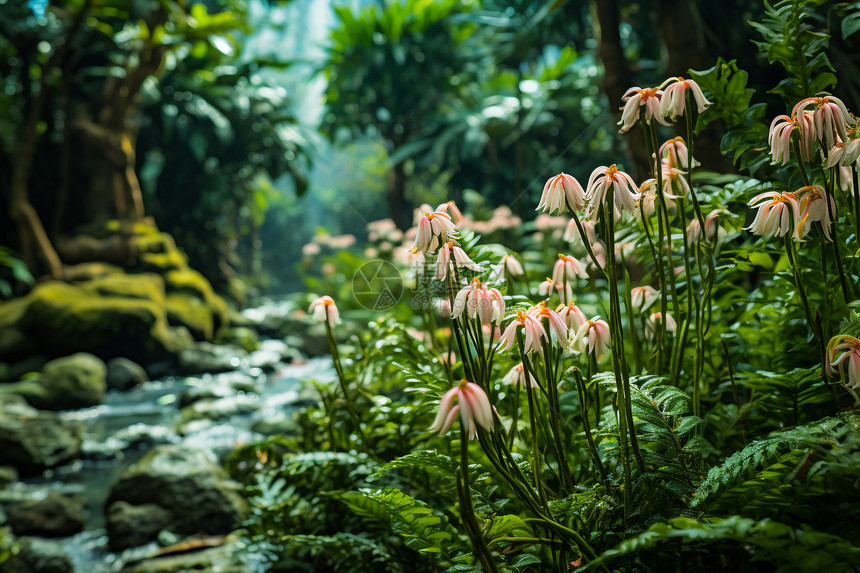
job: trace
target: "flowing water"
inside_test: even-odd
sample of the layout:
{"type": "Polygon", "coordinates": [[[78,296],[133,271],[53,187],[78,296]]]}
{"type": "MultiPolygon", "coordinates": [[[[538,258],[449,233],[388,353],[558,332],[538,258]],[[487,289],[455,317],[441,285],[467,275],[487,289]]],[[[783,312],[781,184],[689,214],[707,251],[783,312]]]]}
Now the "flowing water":
{"type": "Polygon", "coordinates": [[[238,445],[260,440],[266,436],[251,430],[256,422],[278,420],[288,423],[289,415],[304,402],[300,399],[301,381],[311,379],[326,382],[334,379],[335,373],[329,358],[315,358],[301,363],[277,365],[274,371],[266,374],[258,367],[241,368],[234,372],[186,377],[170,377],[148,382],[129,391],[109,393],[104,404],[90,408],[66,412],[64,416],[81,422],[85,427],[84,457],[67,465],[46,471],[43,475],[14,484],[1,493],[3,499],[25,498],[40,490],[52,489],[79,494],[85,499],[85,532],[59,540],[74,564],[76,573],[105,573],[119,571],[125,561],[141,557],[155,549],[153,544],[118,554],[109,552],[105,527],[104,506],[110,487],[126,469],[156,444],[174,443],[210,449],[222,460],[238,445]],[[188,420],[180,411],[184,395],[195,392],[214,394],[213,414],[188,420]]]}

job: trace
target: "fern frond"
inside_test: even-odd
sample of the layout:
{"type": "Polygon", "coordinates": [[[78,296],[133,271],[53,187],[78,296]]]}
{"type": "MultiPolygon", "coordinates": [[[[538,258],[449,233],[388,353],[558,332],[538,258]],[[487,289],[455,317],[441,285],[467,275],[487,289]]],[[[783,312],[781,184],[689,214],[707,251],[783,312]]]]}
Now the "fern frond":
{"type": "Polygon", "coordinates": [[[759,521],[735,515],[725,518],[698,520],[681,517],[655,524],[646,531],[619,544],[615,547],[606,551],[597,559],[588,564],[587,569],[591,569],[623,556],[654,548],[673,540],[680,540],[683,544],[680,552],[691,551],[690,545],[703,545],[725,542],[742,543],[753,551],[749,559],[759,562],[763,561],[778,566],[778,571],[784,573],[825,571],[835,573],[851,571],[860,564],[860,548],[838,536],[802,528],[793,528],[785,524],[767,519],[759,521]]]}

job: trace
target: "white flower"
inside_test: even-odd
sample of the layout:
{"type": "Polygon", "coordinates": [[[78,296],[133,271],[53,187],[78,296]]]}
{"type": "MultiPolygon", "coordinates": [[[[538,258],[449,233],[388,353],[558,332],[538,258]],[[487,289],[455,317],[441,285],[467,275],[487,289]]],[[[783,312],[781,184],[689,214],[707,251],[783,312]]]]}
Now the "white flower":
{"type": "Polygon", "coordinates": [[[674,121],[676,117],[684,115],[686,98],[685,99],[685,91],[690,88],[697,106],[697,111],[701,114],[713,103],[706,99],[699,85],[693,80],[686,80],[682,77],[674,77],[666,80],[660,87],[665,87],[660,103],[660,115],[674,121]]]}
{"type": "Polygon", "coordinates": [[[416,238],[410,252],[416,252],[420,251],[426,253],[435,251],[439,244],[447,240],[448,234],[456,229],[450,217],[447,213],[436,211],[423,216],[419,219],[416,238]]]}
{"type": "Polygon", "coordinates": [[[615,164],[608,167],[602,165],[591,172],[586,190],[587,206],[584,217],[592,221],[596,220],[599,212],[605,202],[609,189],[613,190],[615,220],[619,220],[624,210],[634,214],[636,207],[636,199],[639,197],[636,184],[628,174],[618,170],[615,164]]]}
{"type": "Polygon", "coordinates": [[[477,272],[484,271],[482,267],[473,262],[457,243],[452,240],[444,244],[439,251],[436,266],[436,272],[433,280],[446,280],[448,269],[450,266],[452,256],[455,264],[459,267],[464,267],[477,272]]]}
{"type": "Polygon", "coordinates": [[[460,290],[455,297],[451,317],[455,320],[465,311],[470,318],[479,317],[482,324],[490,324],[494,322],[496,326],[500,326],[505,312],[505,303],[499,291],[494,288],[487,289],[478,278],[474,278],[469,285],[460,290]]]}
{"type": "Polygon", "coordinates": [[[331,325],[336,324],[340,322],[338,310],[333,299],[329,295],[325,295],[311,302],[308,312],[311,313],[314,319],[320,322],[327,322],[331,325]]]}
{"type": "Polygon", "coordinates": [[[584,208],[585,202],[585,194],[582,187],[576,179],[570,175],[564,173],[560,173],[547,181],[543,189],[541,198],[538,206],[536,210],[551,214],[556,211],[560,214],[565,212],[567,209],[580,211],[584,208]]]}
{"type": "Polygon", "coordinates": [[[646,123],[650,124],[652,119],[663,125],[667,126],[671,125],[664,118],[660,110],[661,105],[660,96],[664,93],[656,88],[646,88],[632,87],[626,91],[622,97],[622,101],[626,102],[622,110],[622,116],[618,124],[622,126],[618,133],[624,133],[631,129],[639,119],[640,111],[640,106],[644,106],[646,110],[645,119],[646,123]]]}

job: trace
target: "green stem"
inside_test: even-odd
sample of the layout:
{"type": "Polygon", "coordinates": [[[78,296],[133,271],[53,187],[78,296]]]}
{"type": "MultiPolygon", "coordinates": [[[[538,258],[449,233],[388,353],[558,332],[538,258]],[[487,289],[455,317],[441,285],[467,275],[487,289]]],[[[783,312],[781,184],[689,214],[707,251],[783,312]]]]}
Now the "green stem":
{"type": "Polygon", "coordinates": [[[325,326],[329,345],[340,386],[345,398],[345,401],[350,415],[360,437],[363,448],[368,455],[373,456],[370,446],[363,431],[360,419],[355,410],[350,395],[346,378],[341,363],[336,342],[333,335],[328,315],[326,315],[325,326]]]}
{"type": "Polygon", "coordinates": [[[458,476],[458,490],[461,508],[461,516],[468,535],[472,543],[473,549],[485,572],[498,572],[490,551],[485,542],[474,513],[469,485],[468,470],[468,438],[464,425],[460,424],[461,461],[458,476]]]}

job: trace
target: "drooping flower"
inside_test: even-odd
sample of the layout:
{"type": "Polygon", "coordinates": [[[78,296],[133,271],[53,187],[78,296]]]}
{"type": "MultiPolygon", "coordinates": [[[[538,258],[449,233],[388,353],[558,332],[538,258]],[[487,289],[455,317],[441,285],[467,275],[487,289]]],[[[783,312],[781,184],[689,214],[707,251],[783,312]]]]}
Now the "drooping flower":
{"type": "MultiPolygon", "coordinates": [[[[725,233],[717,223],[717,219],[723,215],[729,215],[731,214],[723,209],[715,209],[709,213],[705,219],[705,237],[712,243],[716,243],[725,233]]],[[[686,229],[688,244],[695,245],[699,240],[701,236],[701,226],[698,219],[695,216],[686,229]]]]}
{"type": "Polygon", "coordinates": [[[455,226],[448,214],[440,211],[436,211],[426,215],[422,215],[418,221],[416,238],[410,252],[416,252],[420,251],[426,253],[435,251],[439,244],[448,240],[448,234],[455,230],[455,226]]]}
{"type": "Polygon", "coordinates": [[[433,280],[445,280],[453,257],[454,263],[459,267],[464,267],[479,273],[485,269],[473,262],[458,244],[455,241],[451,240],[442,245],[439,251],[436,266],[436,272],[433,280]]]}
{"type": "Polygon", "coordinates": [[[570,300],[572,297],[572,288],[570,283],[564,281],[557,283],[548,276],[544,281],[539,284],[538,289],[539,296],[550,298],[554,292],[557,292],[559,296],[564,300],[570,300]]]}
{"type": "Polygon", "coordinates": [[[312,314],[314,320],[321,322],[328,322],[331,326],[340,322],[338,310],[332,297],[325,295],[311,302],[308,312],[312,314]]]}
{"type": "Polygon", "coordinates": [[[568,347],[568,327],[566,321],[554,310],[546,307],[546,303],[542,300],[540,303],[529,308],[526,313],[541,321],[546,318],[551,329],[555,334],[560,344],[566,348],[568,347]]]}
{"type": "MultiPolygon", "coordinates": [[[[651,178],[643,182],[639,188],[639,192],[635,201],[635,209],[633,213],[637,220],[642,218],[643,213],[646,218],[650,218],[655,214],[658,203],[657,184],[657,179],[651,178]]],[[[671,213],[675,208],[674,200],[682,198],[667,192],[664,187],[663,196],[667,208],[671,213]]]]}
{"type": "Polygon", "coordinates": [[[625,133],[635,125],[639,118],[640,114],[640,106],[645,106],[645,120],[646,124],[650,124],[652,119],[663,125],[667,126],[671,125],[664,118],[660,110],[660,99],[663,94],[662,90],[655,88],[646,88],[632,87],[626,91],[622,98],[625,104],[622,110],[622,116],[618,124],[622,126],[618,133],[625,133]]]}
{"type": "Polygon", "coordinates": [[[542,340],[548,340],[548,336],[540,320],[523,310],[519,310],[512,321],[501,335],[499,342],[498,352],[503,352],[513,347],[517,341],[516,333],[518,328],[523,328],[524,332],[524,353],[530,353],[535,351],[542,352],[542,340]]]}
{"type": "Polygon", "coordinates": [[[651,286],[646,285],[646,286],[635,287],[631,289],[631,304],[633,308],[639,311],[643,311],[649,307],[659,296],[659,292],[651,286]]]}
{"type": "Polygon", "coordinates": [[[829,96],[806,98],[797,103],[792,110],[792,117],[797,117],[805,111],[807,107],[814,106],[813,117],[816,137],[822,144],[823,149],[830,150],[838,139],[843,141],[847,140],[847,125],[853,125],[855,121],[840,98],[829,96]]]}
{"type": "Polygon", "coordinates": [[[517,276],[522,276],[524,272],[523,268],[519,261],[512,255],[505,255],[493,268],[492,279],[497,282],[502,280],[508,275],[512,277],[517,276]]]}
{"type": "Polygon", "coordinates": [[[860,339],[847,335],[837,335],[830,340],[827,347],[827,359],[826,370],[828,375],[832,377],[839,376],[846,388],[855,397],[855,403],[860,403],[860,339]]]}
{"type": "Polygon", "coordinates": [[[592,320],[587,320],[580,326],[573,339],[572,346],[595,356],[597,360],[601,360],[610,348],[610,335],[609,324],[595,316],[592,320]]]}
{"type": "Polygon", "coordinates": [[[690,194],[690,187],[685,177],[683,176],[686,172],[671,166],[665,160],[661,164],[661,175],[663,186],[664,197],[678,198],[685,197],[690,194]]]}
{"type": "Polygon", "coordinates": [[[824,166],[826,168],[831,168],[837,165],[848,167],[857,162],[860,157],[860,138],[856,138],[846,143],[838,140],[829,151],[824,166]]]}
{"type": "Polygon", "coordinates": [[[700,86],[692,79],[687,80],[682,77],[672,77],[663,82],[660,87],[664,89],[659,108],[660,115],[674,121],[679,116],[684,116],[686,102],[685,93],[688,88],[691,92],[697,105],[697,110],[699,114],[703,113],[712,103],[706,99],[700,86]]]}
{"type": "Polygon", "coordinates": [[[585,213],[586,218],[593,221],[597,219],[598,214],[603,207],[609,190],[613,192],[615,220],[619,220],[624,210],[634,214],[636,207],[636,199],[638,198],[637,187],[632,178],[626,173],[618,170],[614,164],[608,167],[604,166],[597,167],[590,175],[586,190],[587,205],[585,213]]]}
{"type": "Polygon", "coordinates": [[[533,388],[537,386],[536,382],[531,375],[527,376],[524,370],[523,363],[520,363],[515,366],[502,378],[502,382],[511,385],[519,386],[520,385],[525,385],[533,388]]]}
{"type": "Polygon", "coordinates": [[[790,192],[781,193],[773,191],[769,191],[757,195],[750,200],[748,207],[759,209],[752,223],[746,228],[755,234],[763,236],[770,235],[782,236],[794,230],[796,225],[800,220],[800,207],[796,193],[790,192]]]}
{"type": "Polygon", "coordinates": [[[665,141],[659,149],[659,155],[662,160],[668,163],[670,167],[682,168],[695,167],[700,163],[690,156],[688,149],[683,138],[679,136],[665,141]]]}
{"type": "Polygon", "coordinates": [[[569,332],[577,332],[580,327],[587,319],[585,315],[579,307],[572,301],[566,304],[562,304],[557,307],[556,311],[566,324],[568,328],[569,332]]]}
{"type": "MultiPolygon", "coordinates": [[[[646,329],[645,333],[647,338],[652,341],[656,336],[656,334],[660,329],[661,324],[663,321],[663,316],[661,312],[655,312],[650,315],[646,323],[646,329]]],[[[677,324],[671,315],[667,313],[665,323],[666,331],[674,333],[677,331],[677,324]]]]}
{"type": "Polygon", "coordinates": [[[779,164],[784,165],[789,161],[791,152],[791,135],[796,129],[799,133],[799,137],[801,157],[802,161],[810,161],[812,145],[815,139],[815,131],[812,111],[803,111],[799,117],[795,116],[780,115],[772,120],[768,134],[768,143],[771,149],[772,164],[779,164]]]}
{"type": "Polygon", "coordinates": [[[590,245],[595,245],[598,241],[595,229],[595,223],[591,221],[585,220],[581,221],[582,228],[585,233],[585,238],[582,237],[574,219],[571,219],[568,223],[564,232],[563,239],[571,244],[571,246],[577,246],[586,242],[590,245]]]}
{"type": "Polygon", "coordinates": [[[489,432],[493,429],[492,407],[484,390],[478,385],[463,379],[457,386],[444,394],[441,400],[439,410],[433,424],[429,430],[434,432],[438,431],[440,436],[446,434],[451,427],[458,412],[469,440],[477,437],[478,426],[489,432]],[[453,405],[456,397],[457,405],[453,405]]]}
{"type": "Polygon", "coordinates": [[[826,241],[832,241],[830,234],[830,229],[832,221],[830,216],[831,210],[835,215],[836,205],[833,196],[830,197],[830,209],[828,209],[825,190],[821,185],[812,185],[798,189],[795,195],[799,197],[799,205],[801,212],[797,224],[794,237],[798,240],[802,240],[808,233],[812,222],[818,221],[821,225],[826,241]]]}
{"type": "Polygon", "coordinates": [[[470,318],[479,317],[482,324],[490,324],[494,322],[496,326],[500,326],[505,312],[505,303],[500,292],[494,288],[488,289],[478,278],[474,278],[469,285],[460,290],[454,300],[451,317],[455,320],[465,311],[470,318]]]}
{"type": "Polygon", "coordinates": [[[454,224],[460,224],[464,220],[464,216],[454,202],[455,201],[448,201],[441,204],[436,208],[436,212],[446,213],[451,219],[454,224]]]}
{"type": "Polygon", "coordinates": [[[583,264],[577,259],[569,255],[558,254],[558,259],[553,267],[552,280],[556,285],[563,284],[565,280],[569,281],[578,278],[587,279],[588,275],[583,264]]]}
{"type": "Polygon", "coordinates": [[[551,214],[556,211],[560,214],[565,212],[567,209],[580,211],[584,208],[585,202],[585,194],[583,189],[577,180],[572,176],[564,173],[560,173],[547,181],[543,189],[540,201],[536,210],[551,214]]]}

